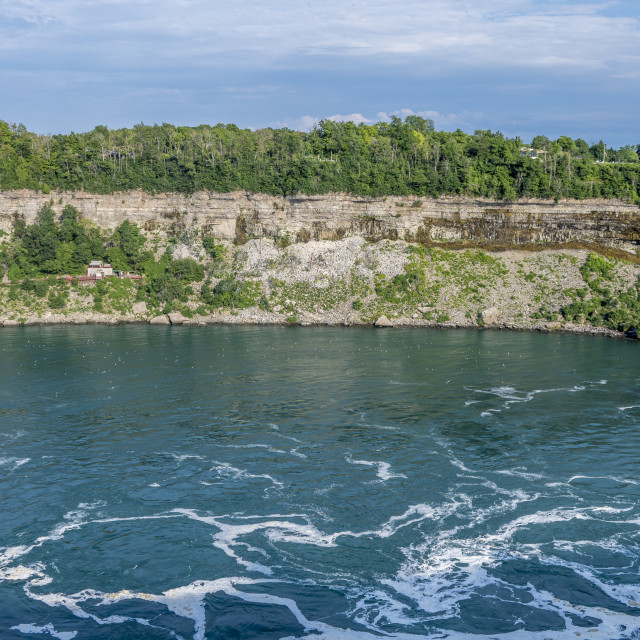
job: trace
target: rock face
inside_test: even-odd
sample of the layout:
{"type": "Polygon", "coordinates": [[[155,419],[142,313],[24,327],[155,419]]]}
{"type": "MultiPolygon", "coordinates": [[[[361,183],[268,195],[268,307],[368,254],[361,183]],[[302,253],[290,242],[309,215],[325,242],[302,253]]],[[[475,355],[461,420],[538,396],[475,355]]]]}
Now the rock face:
{"type": "Polygon", "coordinates": [[[455,197],[415,200],[415,196],[374,198],[335,194],[284,197],[238,192],[224,194],[208,192],[151,195],[141,191],[102,195],[81,192],[45,194],[24,190],[0,192],[0,229],[10,232],[17,218],[32,224],[41,205],[52,201],[58,215],[66,204],[73,204],[83,216],[104,228],[114,228],[126,219],[149,231],[155,229],[168,231],[188,228],[223,239],[245,242],[249,238],[286,237],[295,242],[360,236],[373,240],[385,239],[456,245],[476,245],[494,248],[540,245],[606,246],[632,252],[640,245],[640,207],[619,201],[599,200],[577,201],[521,200],[514,202],[494,202],[482,199],[455,197]]]}
{"type": "Polygon", "coordinates": [[[185,323],[188,319],[183,316],[182,313],[178,312],[168,314],[168,317],[171,325],[180,325],[185,323]]]}
{"type": "Polygon", "coordinates": [[[146,313],[147,311],[147,306],[145,302],[143,301],[137,301],[139,302],[135,302],[132,306],[132,310],[134,314],[138,315],[142,315],[146,313]]]}
{"type": "Polygon", "coordinates": [[[390,328],[394,326],[394,324],[384,315],[382,315],[382,316],[378,318],[374,324],[375,327],[382,328],[390,328]]]}
{"type": "Polygon", "coordinates": [[[499,310],[495,307],[491,307],[480,312],[479,317],[483,324],[488,326],[497,324],[499,320],[500,316],[499,310]]]}
{"type": "Polygon", "coordinates": [[[171,324],[169,318],[165,315],[161,315],[150,319],[148,324],[155,325],[167,325],[167,326],[171,324]]]}

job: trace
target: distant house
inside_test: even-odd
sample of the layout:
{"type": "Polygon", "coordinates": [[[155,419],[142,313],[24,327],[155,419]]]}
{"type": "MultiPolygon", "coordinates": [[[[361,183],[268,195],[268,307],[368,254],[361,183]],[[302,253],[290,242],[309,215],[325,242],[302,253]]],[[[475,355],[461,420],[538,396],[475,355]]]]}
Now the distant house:
{"type": "Polygon", "coordinates": [[[86,276],[97,279],[101,279],[105,277],[113,275],[113,270],[110,264],[99,261],[91,261],[89,265],[86,270],[86,276]]]}
{"type": "Polygon", "coordinates": [[[528,157],[534,159],[541,159],[541,156],[547,152],[545,150],[541,150],[528,147],[520,147],[520,155],[524,157],[528,157]]]}

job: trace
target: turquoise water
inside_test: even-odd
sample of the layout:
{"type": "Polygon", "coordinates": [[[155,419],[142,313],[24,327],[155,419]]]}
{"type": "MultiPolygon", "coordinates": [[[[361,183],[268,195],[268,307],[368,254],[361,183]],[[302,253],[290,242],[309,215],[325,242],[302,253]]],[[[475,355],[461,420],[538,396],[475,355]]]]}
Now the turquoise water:
{"type": "Polygon", "coordinates": [[[384,330],[324,328],[187,327],[127,327],[6,328],[0,336],[0,639],[38,637],[65,640],[257,638],[405,638],[616,639],[640,637],[640,378],[637,343],[591,337],[482,331],[384,330]]]}

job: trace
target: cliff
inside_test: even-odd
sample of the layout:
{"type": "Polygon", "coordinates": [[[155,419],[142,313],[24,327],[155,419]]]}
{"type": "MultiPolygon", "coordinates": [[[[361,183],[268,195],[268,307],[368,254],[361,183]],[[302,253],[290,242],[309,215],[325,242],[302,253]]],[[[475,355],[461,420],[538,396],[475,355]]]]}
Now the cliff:
{"type": "MultiPolygon", "coordinates": [[[[17,219],[33,224],[41,207],[50,202],[58,215],[66,204],[72,204],[87,222],[112,230],[126,220],[137,223],[144,233],[143,248],[154,256],[171,255],[161,275],[155,274],[157,266],[148,273],[148,282],[114,279],[86,287],[54,279],[16,283],[0,287],[0,324],[8,325],[68,322],[146,322],[171,324],[238,323],[361,324],[427,326],[481,326],[636,335],[640,322],[640,260],[636,252],[640,238],[640,208],[617,201],[559,202],[537,200],[500,202],[447,197],[421,200],[410,197],[363,198],[339,194],[283,198],[242,193],[161,194],[153,196],[140,192],[112,194],[0,192],[0,228],[10,234],[17,219]],[[169,288],[170,261],[190,258],[202,275],[169,288]],[[215,253],[212,249],[208,236],[215,236],[215,253]],[[610,260],[592,252],[608,254],[610,260]]],[[[11,234],[0,239],[11,247],[11,234]]]]}
{"type": "Polygon", "coordinates": [[[225,193],[200,192],[190,195],[173,193],[152,195],[141,191],[101,195],[82,192],[45,194],[25,190],[0,192],[0,229],[10,233],[17,217],[31,224],[44,203],[51,202],[58,213],[66,203],[74,205],[83,217],[104,228],[114,228],[124,220],[137,223],[143,230],[178,235],[186,229],[241,243],[250,238],[279,237],[294,242],[362,237],[371,240],[385,239],[455,246],[474,246],[495,249],[568,246],[574,248],[599,246],[635,255],[640,243],[640,207],[615,200],[568,201],[526,200],[503,202],[454,197],[418,200],[414,197],[365,198],[341,194],[317,196],[300,195],[286,198],[237,192],[225,193]]]}

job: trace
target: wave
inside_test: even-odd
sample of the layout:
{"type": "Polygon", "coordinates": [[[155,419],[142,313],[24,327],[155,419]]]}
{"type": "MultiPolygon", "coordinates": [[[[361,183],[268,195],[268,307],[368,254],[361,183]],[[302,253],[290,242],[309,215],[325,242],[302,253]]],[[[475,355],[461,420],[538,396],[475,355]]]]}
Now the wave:
{"type": "Polygon", "coordinates": [[[219,478],[236,480],[257,479],[264,479],[270,481],[275,487],[280,488],[284,487],[284,483],[274,478],[268,474],[252,474],[246,470],[235,467],[228,463],[223,462],[213,461],[214,466],[209,470],[216,473],[219,478]]]}
{"type": "MultiPolygon", "coordinates": [[[[601,380],[596,382],[586,382],[582,384],[577,384],[571,387],[555,387],[547,389],[536,389],[529,391],[520,391],[513,386],[507,385],[492,387],[488,389],[465,387],[467,391],[497,398],[504,400],[503,407],[508,410],[514,404],[532,402],[539,394],[556,393],[576,393],[587,390],[595,386],[607,384],[607,380],[601,380]]],[[[466,400],[463,406],[468,406],[482,402],[482,400],[466,400]]],[[[494,408],[487,411],[497,411],[494,408]]],[[[483,411],[483,417],[487,417],[483,411]]]]}
{"type": "MultiPolygon", "coordinates": [[[[100,618],[95,607],[138,599],[165,606],[171,613],[194,621],[194,640],[206,638],[205,596],[218,592],[251,603],[286,608],[307,634],[296,638],[374,639],[383,636],[401,639],[417,638],[478,639],[479,635],[448,630],[447,625],[460,617],[463,604],[474,598],[491,596],[495,589],[505,591],[499,598],[528,616],[540,610],[561,620],[566,629],[540,632],[523,630],[491,634],[491,638],[527,640],[575,638],[577,632],[586,632],[584,620],[593,621],[589,637],[599,639],[624,638],[623,627],[631,632],[638,627],[638,616],[608,607],[571,603],[534,583],[510,584],[499,574],[500,568],[523,559],[536,559],[544,565],[563,567],[586,580],[613,600],[632,608],[640,597],[637,585],[613,585],[586,565],[544,551],[541,544],[518,544],[514,542],[517,532],[554,523],[587,520],[600,521],[628,511],[606,505],[542,510],[518,516],[494,530],[477,535],[478,525],[499,513],[505,513],[538,497],[517,489],[507,490],[485,479],[482,484],[497,495],[508,494],[510,498],[482,509],[474,508],[473,500],[464,494],[452,494],[440,505],[415,504],[385,520],[377,529],[323,532],[303,513],[260,515],[208,515],[192,509],[176,509],[158,515],[116,518],[89,518],[101,504],[81,504],[49,533],[29,545],[2,552],[4,579],[26,581],[24,592],[31,598],[51,607],[62,607],[79,619],[89,619],[100,625],[136,623],[168,632],[153,619],[113,613],[100,618]],[[126,590],[111,594],[89,589],[70,594],[34,592],[33,587],[52,583],[43,565],[7,566],[46,542],[58,540],[69,530],[92,524],[164,518],[186,518],[213,526],[212,545],[236,561],[239,566],[265,577],[224,577],[211,580],[199,580],[157,594],[126,590]],[[320,548],[339,547],[343,538],[390,538],[403,529],[414,527],[427,520],[435,524],[423,541],[401,548],[405,561],[393,577],[380,577],[373,583],[360,585],[350,596],[353,603],[348,612],[349,620],[369,631],[340,628],[303,614],[295,599],[254,590],[261,585],[296,584],[273,577],[275,566],[254,562],[239,553],[266,552],[246,542],[258,532],[269,545],[310,545],[320,548]],[[457,526],[443,528],[445,521],[457,526]],[[396,631],[400,625],[407,633],[396,631]]],[[[44,626],[41,633],[68,633],[44,626]]]]}
{"type": "Polygon", "coordinates": [[[31,461],[31,458],[2,457],[0,457],[0,466],[6,466],[10,467],[12,471],[24,465],[31,461]]]}
{"type": "Polygon", "coordinates": [[[345,459],[351,464],[373,467],[377,467],[376,475],[382,481],[386,481],[393,478],[406,478],[407,476],[401,473],[395,473],[391,472],[391,466],[388,462],[380,461],[356,460],[348,456],[345,459]]]}

